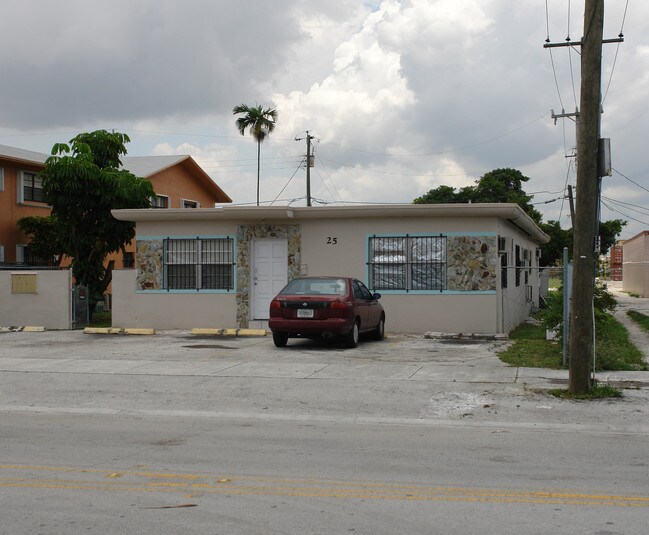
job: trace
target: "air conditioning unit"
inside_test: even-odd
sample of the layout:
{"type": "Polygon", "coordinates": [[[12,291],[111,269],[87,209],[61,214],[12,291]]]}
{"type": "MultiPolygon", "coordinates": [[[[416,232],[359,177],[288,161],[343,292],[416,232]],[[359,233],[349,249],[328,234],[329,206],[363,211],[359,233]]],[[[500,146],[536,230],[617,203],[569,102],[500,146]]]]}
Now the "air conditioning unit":
{"type": "Polygon", "coordinates": [[[511,253],[513,249],[513,241],[511,237],[498,237],[498,252],[503,254],[506,253],[511,253]]]}

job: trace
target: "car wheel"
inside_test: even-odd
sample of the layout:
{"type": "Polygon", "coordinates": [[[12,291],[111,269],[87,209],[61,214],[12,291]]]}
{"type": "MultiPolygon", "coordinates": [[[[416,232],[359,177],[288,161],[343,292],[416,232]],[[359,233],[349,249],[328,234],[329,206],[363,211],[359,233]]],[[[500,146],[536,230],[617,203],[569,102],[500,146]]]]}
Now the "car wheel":
{"type": "Polygon", "coordinates": [[[373,333],[373,336],[375,340],[382,340],[384,337],[384,330],[385,318],[382,314],[378,324],[373,333]]]}
{"type": "Polygon", "coordinates": [[[352,348],[357,347],[359,340],[359,325],[357,321],[353,324],[352,330],[351,328],[350,332],[346,335],[346,343],[347,347],[352,348]]]}
{"type": "Polygon", "coordinates": [[[285,347],[287,344],[288,339],[288,335],[287,333],[279,332],[273,332],[273,341],[276,347],[285,347]]]}

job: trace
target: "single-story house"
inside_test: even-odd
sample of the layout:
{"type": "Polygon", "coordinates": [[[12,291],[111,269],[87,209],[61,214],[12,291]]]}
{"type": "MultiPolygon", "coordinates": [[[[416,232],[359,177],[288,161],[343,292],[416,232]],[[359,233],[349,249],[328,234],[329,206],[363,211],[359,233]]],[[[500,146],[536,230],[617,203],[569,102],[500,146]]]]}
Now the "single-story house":
{"type": "Polygon", "coordinates": [[[370,290],[381,293],[388,331],[418,333],[429,331],[473,333],[506,333],[528,318],[531,311],[539,305],[539,246],[549,239],[517,204],[391,205],[299,207],[259,207],[225,206],[200,210],[113,210],[115,218],[136,222],[136,270],[116,270],[113,279],[113,326],[165,329],[266,327],[270,300],[290,279],[306,275],[348,275],[364,281],[370,290]]]}
{"type": "Polygon", "coordinates": [[[622,251],[623,290],[643,297],[649,297],[649,231],[643,231],[622,243],[622,251]]]}

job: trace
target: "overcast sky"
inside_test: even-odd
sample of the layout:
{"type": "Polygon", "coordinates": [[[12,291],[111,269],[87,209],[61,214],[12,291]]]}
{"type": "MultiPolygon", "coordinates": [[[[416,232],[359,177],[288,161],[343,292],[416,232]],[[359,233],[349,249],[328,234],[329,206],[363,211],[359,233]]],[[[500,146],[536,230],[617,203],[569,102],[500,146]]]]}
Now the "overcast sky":
{"type": "MultiPolygon", "coordinates": [[[[466,186],[494,168],[513,166],[531,178],[524,186],[546,218],[570,226],[564,186],[577,183],[574,162],[575,124],[569,118],[553,122],[550,110],[574,112],[579,99],[579,49],[543,49],[547,35],[553,43],[582,38],[584,0],[365,0],[114,0],[100,3],[83,0],[3,0],[0,4],[0,50],[0,144],[49,153],[54,142],[65,142],[78,133],[105,127],[129,134],[129,156],[191,154],[237,204],[256,202],[256,144],[250,136],[239,136],[231,108],[240,103],[273,107],[279,112],[276,130],[262,145],[261,200],[265,203],[305,205],[305,169],[299,165],[306,151],[305,130],[315,136],[315,167],[312,171],[312,193],[317,202],[409,202],[439,185],[466,186]]],[[[621,218],[630,221],[621,237],[628,238],[649,227],[649,2],[638,0],[627,0],[606,1],[604,38],[616,38],[623,26],[625,43],[604,45],[602,136],[611,138],[614,175],[603,180],[603,219],[621,218]]]]}

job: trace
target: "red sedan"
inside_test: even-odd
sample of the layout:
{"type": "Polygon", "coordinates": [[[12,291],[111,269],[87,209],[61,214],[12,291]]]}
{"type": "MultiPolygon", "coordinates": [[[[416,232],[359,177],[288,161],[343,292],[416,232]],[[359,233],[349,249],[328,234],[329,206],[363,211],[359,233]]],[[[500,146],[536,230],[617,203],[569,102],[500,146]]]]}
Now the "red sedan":
{"type": "Polygon", "coordinates": [[[376,340],[381,340],[384,336],[385,312],[379,301],[380,293],[372,294],[362,282],[356,279],[347,277],[308,277],[291,280],[270,303],[269,327],[273,334],[273,341],[277,347],[285,347],[289,337],[343,336],[348,347],[356,347],[361,333],[371,332],[376,340]]]}

